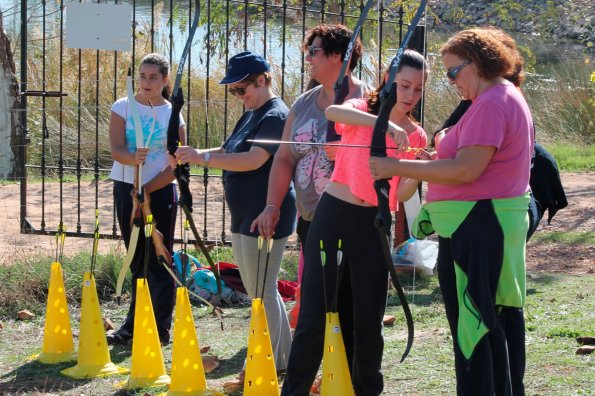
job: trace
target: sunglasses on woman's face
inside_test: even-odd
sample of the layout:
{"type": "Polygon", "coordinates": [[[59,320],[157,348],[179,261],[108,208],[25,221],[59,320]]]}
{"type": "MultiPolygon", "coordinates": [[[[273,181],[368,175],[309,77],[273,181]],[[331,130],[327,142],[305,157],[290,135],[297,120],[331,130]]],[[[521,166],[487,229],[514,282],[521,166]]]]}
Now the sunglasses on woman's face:
{"type": "Polygon", "coordinates": [[[248,85],[244,85],[246,86],[230,88],[229,87],[228,91],[231,95],[238,96],[242,96],[246,94],[246,89],[248,85]]]}
{"type": "Polygon", "coordinates": [[[455,81],[458,74],[465,66],[471,63],[471,61],[467,60],[460,65],[456,67],[452,68],[449,68],[446,73],[446,77],[451,80],[455,81]]]}
{"type": "Polygon", "coordinates": [[[324,48],[313,46],[315,45],[311,45],[307,47],[307,52],[310,57],[314,57],[316,54],[316,52],[321,50],[324,48]]]}

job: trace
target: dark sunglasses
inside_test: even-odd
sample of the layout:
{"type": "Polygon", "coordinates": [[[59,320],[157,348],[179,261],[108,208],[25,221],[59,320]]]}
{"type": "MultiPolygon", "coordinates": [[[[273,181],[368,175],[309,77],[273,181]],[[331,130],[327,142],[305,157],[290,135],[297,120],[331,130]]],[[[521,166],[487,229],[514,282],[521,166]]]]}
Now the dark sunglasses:
{"type": "Polygon", "coordinates": [[[242,96],[246,94],[246,89],[248,85],[245,86],[232,88],[227,89],[229,90],[228,91],[231,95],[238,96],[242,96]]]}
{"type": "Polygon", "coordinates": [[[459,72],[467,65],[471,63],[471,61],[467,60],[460,65],[456,67],[448,69],[446,73],[446,77],[451,80],[456,80],[456,78],[459,72]]]}
{"type": "Polygon", "coordinates": [[[314,57],[316,54],[316,52],[322,50],[323,48],[311,45],[307,47],[307,52],[310,57],[314,57]]]}

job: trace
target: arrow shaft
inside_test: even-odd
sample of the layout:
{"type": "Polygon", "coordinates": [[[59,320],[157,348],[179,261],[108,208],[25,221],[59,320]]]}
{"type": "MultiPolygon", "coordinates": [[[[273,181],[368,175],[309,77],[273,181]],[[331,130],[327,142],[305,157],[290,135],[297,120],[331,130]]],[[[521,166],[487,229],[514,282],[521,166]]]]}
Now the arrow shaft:
{"type": "MultiPolygon", "coordinates": [[[[363,148],[367,149],[376,148],[382,148],[374,146],[353,144],[330,143],[322,142],[307,142],[285,141],[280,140],[260,139],[249,139],[246,141],[251,143],[268,144],[276,144],[299,145],[319,146],[334,147],[363,148]]],[[[423,149],[411,147],[407,147],[406,152],[419,152],[423,149]]],[[[386,147],[386,149],[394,150],[398,149],[395,147],[386,147]]]]}

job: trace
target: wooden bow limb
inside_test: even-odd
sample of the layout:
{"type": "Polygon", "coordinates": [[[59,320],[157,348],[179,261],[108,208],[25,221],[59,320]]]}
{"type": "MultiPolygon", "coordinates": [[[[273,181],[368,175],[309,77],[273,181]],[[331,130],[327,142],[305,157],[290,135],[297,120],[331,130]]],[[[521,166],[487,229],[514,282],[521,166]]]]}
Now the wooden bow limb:
{"type": "Polygon", "coordinates": [[[128,269],[129,269],[135,254],[136,248],[138,244],[138,239],[140,232],[140,228],[142,224],[142,219],[140,219],[140,222],[134,222],[131,233],[127,253],[119,273],[116,285],[116,299],[119,306],[121,303],[121,298],[123,286],[128,269]]]}
{"type": "MultiPolygon", "coordinates": [[[[181,287],[187,287],[177,277],[172,269],[173,258],[171,254],[166,247],[163,241],[163,234],[157,229],[155,220],[153,223],[153,230],[151,234],[151,239],[153,243],[158,261],[162,264],[177,285],[181,287]]],[[[216,307],[206,299],[193,292],[188,289],[188,293],[206,304],[210,310],[216,314],[220,322],[221,328],[223,331],[223,321],[220,310],[216,309],[216,307]]],[[[140,207],[145,219],[149,216],[154,219],[150,206],[150,195],[145,192],[142,196],[144,197],[143,202],[140,202],[140,207]]]]}
{"type": "MultiPolygon", "coordinates": [[[[140,232],[140,228],[143,224],[143,220],[138,197],[135,193],[139,191],[139,186],[142,186],[142,164],[134,166],[134,181],[133,183],[134,189],[132,193],[133,205],[130,221],[131,233],[126,256],[119,273],[116,285],[116,300],[120,305],[123,286],[126,275],[134,257],[138,243],[138,239],[140,232]]],[[[135,131],[136,147],[143,147],[143,135],[142,128],[134,93],[132,81],[132,69],[129,68],[126,80],[128,103],[133,120],[135,131]]]]}
{"type": "MultiPolygon", "coordinates": [[[[171,254],[166,247],[163,241],[163,234],[157,229],[155,220],[153,223],[153,231],[151,235],[151,239],[153,243],[155,250],[156,255],[159,260],[164,262],[171,267],[173,261],[171,254]]],[[[138,203],[142,212],[142,217],[146,219],[150,215],[154,217],[151,210],[150,203],[150,195],[146,193],[141,194],[133,194],[137,196],[133,197],[133,201],[140,199],[137,197],[141,196],[142,201],[138,203]]]]}

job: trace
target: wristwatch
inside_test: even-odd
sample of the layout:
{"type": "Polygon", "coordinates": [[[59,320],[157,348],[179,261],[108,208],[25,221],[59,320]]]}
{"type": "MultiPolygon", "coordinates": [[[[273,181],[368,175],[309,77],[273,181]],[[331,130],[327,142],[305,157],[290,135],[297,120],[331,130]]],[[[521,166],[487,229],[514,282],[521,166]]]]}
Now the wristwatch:
{"type": "Polygon", "coordinates": [[[209,162],[211,157],[211,153],[209,152],[207,152],[203,154],[204,161],[207,168],[209,167],[209,162]]]}

